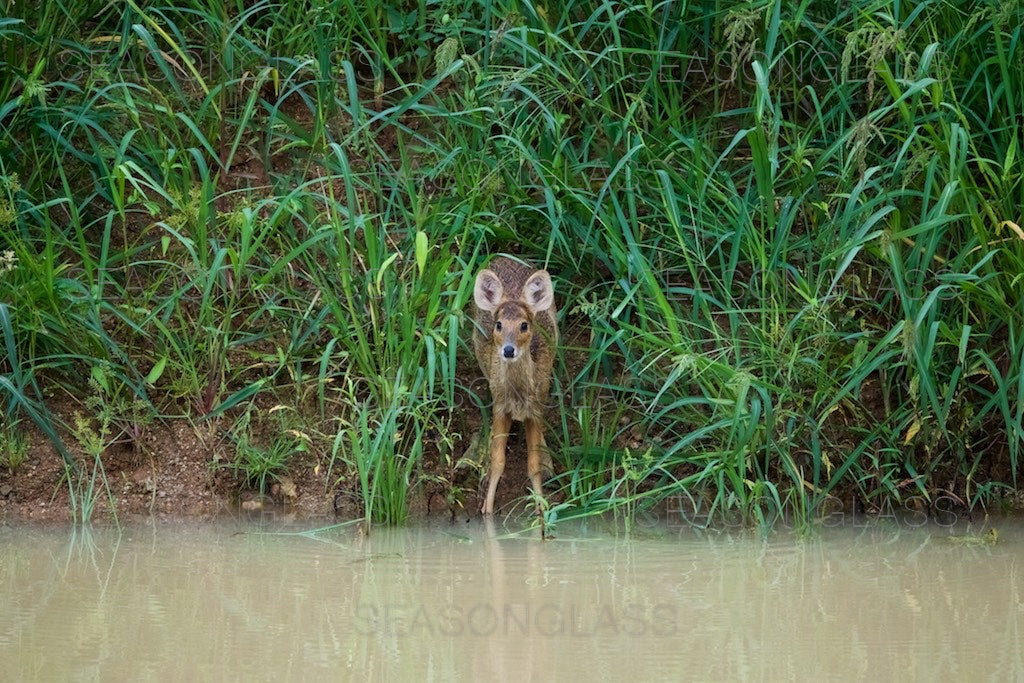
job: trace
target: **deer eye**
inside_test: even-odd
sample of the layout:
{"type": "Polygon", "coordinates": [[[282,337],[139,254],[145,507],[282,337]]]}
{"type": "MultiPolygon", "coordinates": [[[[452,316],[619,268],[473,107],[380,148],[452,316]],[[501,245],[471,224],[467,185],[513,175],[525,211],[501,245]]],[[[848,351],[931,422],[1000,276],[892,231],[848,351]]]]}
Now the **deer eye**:
{"type": "Polygon", "coordinates": [[[527,322],[523,322],[520,326],[521,333],[522,332],[527,332],[527,331],[529,327],[527,322]]]}
{"type": "Polygon", "coordinates": [[[501,331],[502,329],[502,325],[501,321],[496,321],[495,326],[496,331],[501,331]]]}

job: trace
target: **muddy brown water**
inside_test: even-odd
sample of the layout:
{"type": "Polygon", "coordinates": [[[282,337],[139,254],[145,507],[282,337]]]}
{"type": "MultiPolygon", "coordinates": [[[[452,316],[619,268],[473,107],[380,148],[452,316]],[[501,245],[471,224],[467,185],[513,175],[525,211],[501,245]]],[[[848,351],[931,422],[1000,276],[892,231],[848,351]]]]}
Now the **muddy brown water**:
{"type": "Polygon", "coordinates": [[[0,662],[5,680],[586,680],[852,680],[1024,680],[1024,525],[999,520],[997,545],[950,543],[950,529],[933,526],[905,528],[896,524],[823,530],[809,538],[665,530],[630,537],[591,527],[559,527],[559,538],[547,542],[474,523],[374,531],[370,538],[351,526],[303,535],[232,523],[208,526],[153,526],[88,532],[30,527],[0,527],[0,662]]]}

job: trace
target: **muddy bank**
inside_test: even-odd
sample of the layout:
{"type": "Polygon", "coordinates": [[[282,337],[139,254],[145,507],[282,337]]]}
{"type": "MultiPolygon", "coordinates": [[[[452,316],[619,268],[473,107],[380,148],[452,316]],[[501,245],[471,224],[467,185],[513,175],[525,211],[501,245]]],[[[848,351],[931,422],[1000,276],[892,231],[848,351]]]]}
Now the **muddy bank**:
{"type": "MultiPolygon", "coordinates": [[[[149,424],[136,443],[118,443],[106,449],[102,457],[102,472],[98,473],[94,521],[109,519],[112,497],[119,520],[147,517],[205,520],[241,511],[256,515],[283,515],[301,518],[354,519],[363,516],[355,477],[336,461],[332,469],[329,455],[314,448],[291,455],[286,471],[269,479],[264,494],[246,485],[241,474],[232,466],[234,455],[226,419],[197,424],[180,419],[149,424]],[[102,486],[105,475],[110,495],[102,486]]],[[[48,439],[35,426],[25,424],[28,448],[23,461],[15,467],[0,466],[0,521],[66,522],[72,520],[72,496],[62,459],[48,439]]],[[[436,456],[436,449],[428,449],[409,494],[409,509],[411,518],[465,518],[476,516],[481,505],[480,468],[464,466],[454,470],[436,456]]],[[[509,441],[508,466],[499,486],[498,502],[507,510],[515,508],[516,500],[526,493],[525,445],[517,425],[509,441]]],[[[92,464],[70,438],[64,441],[78,460],[85,486],[92,475],[92,464]]],[[[469,411],[465,417],[470,428],[479,427],[479,414],[469,411]]],[[[68,405],[57,412],[65,421],[73,419],[73,409],[68,405]]],[[[468,444],[462,443],[460,456],[468,444]]]]}

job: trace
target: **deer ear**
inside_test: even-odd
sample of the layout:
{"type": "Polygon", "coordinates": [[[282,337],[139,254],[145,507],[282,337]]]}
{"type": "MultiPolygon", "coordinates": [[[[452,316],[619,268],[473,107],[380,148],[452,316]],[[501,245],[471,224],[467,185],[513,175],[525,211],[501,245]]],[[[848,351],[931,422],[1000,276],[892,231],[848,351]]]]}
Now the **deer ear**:
{"type": "Polygon", "coordinates": [[[502,301],[504,292],[503,286],[496,273],[488,269],[484,269],[478,274],[475,282],[474,293],[474,300],[477,308],[484,311],[493,312],[502,301]]]}
{"type": "Polygon", "coordinates": [[[526,280],[523,289],[522,300],[533,313],[549,309],[554,303],[552,282],[547,271],[542,270],[534,273],[526,280]]]}

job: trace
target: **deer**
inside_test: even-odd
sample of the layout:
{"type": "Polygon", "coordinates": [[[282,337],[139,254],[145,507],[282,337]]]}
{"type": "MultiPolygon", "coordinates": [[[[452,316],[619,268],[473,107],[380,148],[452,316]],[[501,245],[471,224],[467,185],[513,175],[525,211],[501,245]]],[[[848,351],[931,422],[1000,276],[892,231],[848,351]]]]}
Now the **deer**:
{"type": "Polygon", "coordinates": [[[558,342],[557,313],[551,279],[546,270],[538,270],[524,263],[503,256],[494,258],[476,277],[474,289],[475,325],[473,344],[476,359],[488,383],[493,401],[490,440],[490,461],[488,489],[480,512],[487,517],[493,514],[496,489],[505,467],[507,437],[513,420],[523,422],[527,446],[527,471],[534,493],[543,500],[542,467],[551,472],[551,459],[546,447],[543,429],[546,406],[550,388],[555,349],[558,342]]]}

